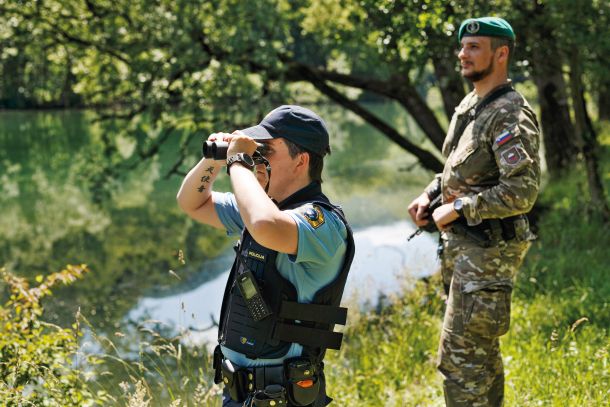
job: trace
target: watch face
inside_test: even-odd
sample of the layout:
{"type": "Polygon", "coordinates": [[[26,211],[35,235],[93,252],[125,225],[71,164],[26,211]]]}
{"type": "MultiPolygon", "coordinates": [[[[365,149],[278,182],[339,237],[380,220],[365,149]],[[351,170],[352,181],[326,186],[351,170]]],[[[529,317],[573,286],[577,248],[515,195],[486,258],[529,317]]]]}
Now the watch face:
{"type": "Polygon", "coordinates": [[[454,208],[456,211],[460,211],[462,208],[463,203],[461,199],[460,200],[459,198],[454,201],[454,208]]]}
{"type": "Polygon", "coordinates": [[[247,154],[243,153],[240,157],[245,164],[252,167],[254,166],[254,162],[251,156],[247,154]]]}

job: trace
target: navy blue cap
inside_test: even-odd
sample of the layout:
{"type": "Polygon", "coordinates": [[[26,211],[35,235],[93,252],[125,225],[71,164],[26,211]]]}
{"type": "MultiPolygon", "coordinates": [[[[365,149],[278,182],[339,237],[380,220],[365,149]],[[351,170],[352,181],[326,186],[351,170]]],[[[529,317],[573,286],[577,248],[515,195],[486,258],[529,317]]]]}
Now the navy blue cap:
{"type": "Polygon", "coordinates": [[[267,140],[275,138],[285,138],[309,151],[323,156],[330,151],[328,130],[323,120],[314,112],[306,108],[295,105],[282,105],[272,111],[257,125],[242,130],[240,131],[256,140],[267,140]]]}

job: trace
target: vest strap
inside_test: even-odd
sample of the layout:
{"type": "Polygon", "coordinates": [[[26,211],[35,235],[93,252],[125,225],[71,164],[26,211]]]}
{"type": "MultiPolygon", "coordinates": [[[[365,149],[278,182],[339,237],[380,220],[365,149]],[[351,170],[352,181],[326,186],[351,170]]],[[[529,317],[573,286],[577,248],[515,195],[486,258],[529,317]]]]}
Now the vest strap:
{"type": "Polygon", "coordinates": [[[298,343],[305,346],[321,347],[340,350],[343,334],[326,330],[290,324],[281,323],[277,323],[272,338],[287,342],[298,343]]]}
{"type": "Polygon", "coordinates": [[[279,318],[306,321],[320,323],[345,325],[347,318],[347,308],[325,305],[299,303],[291,301],[282,301],[279,313],[279,318]]]}

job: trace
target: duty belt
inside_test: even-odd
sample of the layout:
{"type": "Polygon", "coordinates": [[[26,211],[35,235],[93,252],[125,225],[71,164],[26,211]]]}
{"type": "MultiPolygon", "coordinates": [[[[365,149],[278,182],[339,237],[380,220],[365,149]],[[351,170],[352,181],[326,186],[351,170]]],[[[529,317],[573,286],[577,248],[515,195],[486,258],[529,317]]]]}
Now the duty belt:
{"type": "Polygon", "coordinates": [[[488,247],[495,241],[501,240],[508,241],[516,238],[515,222],[521,219],[527,219],[526,215],[523,214],[501,219],[485,219],[480,224],[472,226],[467,225],[465,220],[460,220],[451,227],[451,232],[459,235],[466,236],[470,238],[483,246],[488,247]]]}
{"type": "Polygon", "coordinates": [[[250,392],[258,390],[264,390],[267,385],[272,384],[284,384],[284,368],[282,364],[277,366],[265,366],[249,368],[242,368],[245,376],[245,385],[248,391],[250,392]]]}
{"type": "Polygon", "coordinates": [[[224,358],[218,345],[214,352],[215,383],[223,382],[226,390],[233,401],[242,402],[249,399],[253,400],[253,405],[257,407],[277,406],[282,407],[287,405],[306,406],[317,400],[329,400],[325,393],[323,370],[324,366],[323,362],[315,363],[303,357],[297,357],[284,360],[282,365],[267,366],[244,368],[233,365],[230,360],[224,358]]]}

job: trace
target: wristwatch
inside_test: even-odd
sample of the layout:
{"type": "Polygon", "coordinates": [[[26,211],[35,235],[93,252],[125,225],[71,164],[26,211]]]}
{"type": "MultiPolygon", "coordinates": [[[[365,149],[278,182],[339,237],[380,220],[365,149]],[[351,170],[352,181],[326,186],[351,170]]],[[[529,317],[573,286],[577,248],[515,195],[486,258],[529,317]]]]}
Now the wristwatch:
{"type": "Polygon", "coordinates": [[[457,212],[460,217],[462,217],[464,216],[463,209],[463,201],[460,199],[462,198],[458,198],[453,201],[453,209],[457,212]]]}
{"type": "Polygon", "coordinates": [[[245,153],[237,153],[227,159],[227,174],[231,175],[229,171],[231,166],[232,165],[238,162],[240,163],[250,170],[252,170],[253,169],[255,164],[251,156],[245,153]]]}

